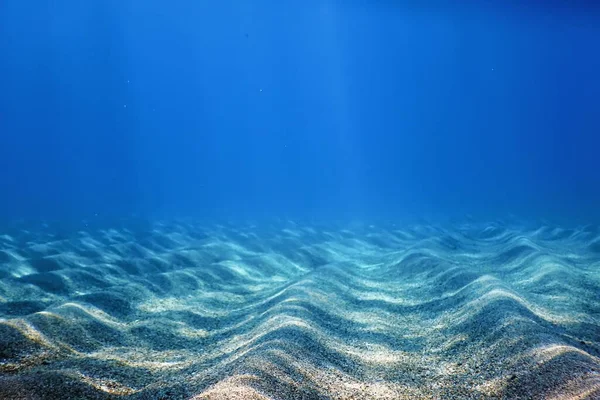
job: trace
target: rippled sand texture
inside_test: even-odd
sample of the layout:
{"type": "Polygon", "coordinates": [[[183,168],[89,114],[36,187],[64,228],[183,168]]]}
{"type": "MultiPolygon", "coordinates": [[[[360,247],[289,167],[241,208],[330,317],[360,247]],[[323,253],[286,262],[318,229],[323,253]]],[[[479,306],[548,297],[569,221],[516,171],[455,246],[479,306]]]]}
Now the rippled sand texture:
{"type": "Polygon", "coordinates": [[[0,236],[0,399],[132,398],[157,399],[589,399],[600,399],[600,232],[595,226],[572,230],[549,227],[528,230],[500,224],[396,227],[309,227],[286,223],[279,226],[241,227],[157,223],[145,228],[102,230],[57,235],[50,228],[39,232],[20,230],[0,236]]]}

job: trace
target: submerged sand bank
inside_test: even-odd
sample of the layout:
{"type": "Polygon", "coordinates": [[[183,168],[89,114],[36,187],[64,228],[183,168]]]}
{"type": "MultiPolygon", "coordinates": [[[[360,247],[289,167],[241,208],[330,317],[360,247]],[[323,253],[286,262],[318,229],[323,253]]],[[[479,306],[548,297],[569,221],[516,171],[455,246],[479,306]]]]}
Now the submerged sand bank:
{"type": "Polygon", "coordinates": [[[106,229],[59,236],[49,231],[19,231],[0,236],[0,398],[21,399],[83,398],[202,399],[589,399],[600,398],[600,234],[595,226],[572,230],[550,227],[526,229],[500,224],[392,227],[309,227],[288,223],[277,226],[202,226],[186,223],[156,223],[146,229],[106,229]]]}

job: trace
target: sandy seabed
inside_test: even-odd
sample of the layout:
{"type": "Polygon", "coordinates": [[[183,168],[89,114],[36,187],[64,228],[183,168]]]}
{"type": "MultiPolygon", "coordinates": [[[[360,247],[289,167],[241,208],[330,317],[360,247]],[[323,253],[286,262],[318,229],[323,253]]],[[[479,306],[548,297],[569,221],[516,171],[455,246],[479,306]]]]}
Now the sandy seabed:
{"type": "Polygon", "coordinates": [[[323,226],[286,223],[255,225],[208,225],[185,222],[158,222],[76,231],[14,228],[0,233],[0,399],[464,399],[600,399],[600,227],[589,226],[571,229],[542,225],[526,227],[505,223],[489,223],[323,226]]]}

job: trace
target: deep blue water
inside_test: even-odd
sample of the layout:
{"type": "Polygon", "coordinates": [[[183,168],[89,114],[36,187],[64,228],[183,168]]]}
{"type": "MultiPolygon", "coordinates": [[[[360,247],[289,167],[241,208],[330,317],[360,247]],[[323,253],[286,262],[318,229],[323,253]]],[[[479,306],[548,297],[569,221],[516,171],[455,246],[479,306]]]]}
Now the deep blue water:
{"type": "Polygon", "coordinates": [[[598,221],[600,198],[600,50],[600,10],[584,2],[541,2],[517,6],[504,2],[467,2],[455,8],[438,1],[426,5],[388,1],[344,1],[274,2],[115,0],[92,1],[4,0],[0,3],[0,218],[82,218],[135,215],[222,217],[249,216],[364,218],[368,217],[469,214],[498,217],[511,213],[524,216],[598,221]]]}

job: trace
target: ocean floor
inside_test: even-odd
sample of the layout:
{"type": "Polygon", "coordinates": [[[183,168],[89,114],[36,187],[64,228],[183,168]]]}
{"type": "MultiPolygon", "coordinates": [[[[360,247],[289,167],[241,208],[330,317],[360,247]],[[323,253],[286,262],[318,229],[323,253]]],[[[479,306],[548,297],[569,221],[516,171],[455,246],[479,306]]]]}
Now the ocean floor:
{"type": "Polygon", "coordinates": [[[540,225],[531,228],[499,223],[479,224],[375,226],[313,226],[291,223],[237,226],[159,222],[119,228],[54,231],[51,227],[0,231],[0,399],[549,399],[600,399],[600,227],[594,226],[571,229],[540,225]]]}

